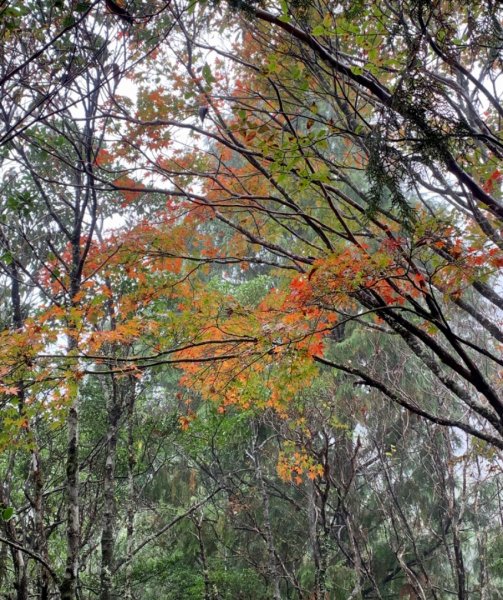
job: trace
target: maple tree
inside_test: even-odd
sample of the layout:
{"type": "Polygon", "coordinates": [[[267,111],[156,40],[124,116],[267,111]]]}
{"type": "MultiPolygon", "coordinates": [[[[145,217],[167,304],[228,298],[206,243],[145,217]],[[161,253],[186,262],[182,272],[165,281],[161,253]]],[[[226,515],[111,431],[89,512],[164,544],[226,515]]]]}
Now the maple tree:
{"type": "MultiPolygon", "coordinates": [[[[248,453],[254,479],[239,483],[262,499],[262,512],[243,498],[232,474],[207,466],[182,512],[197,536],[205,599],[215,597],[207,554],[205,505],[223,491],[236,512],[258,520],[269,592],[278,600],[290,585],[298,598],[331,593],[329,571],[337,524],[348,533],[338,546],[353,568],[343,588],[348,597],[367,597],[405,577],[400,594],[435,597],[440,575],[430,563],[434,535],[450,536],[458,598],[467,598],[460,506],[456,501],[456,435],[469,448],[460,463],[485,471],[503,448],[501,293],[498,286],[503,257],[501,237],[501,23],[492,0],[475,1],[466,6],[440,0],[436,2],[246,3],[107,2],[43,3],[31,12],[15,1],[2,13],[4,69],[0,85],[12,108],[2,110],[3,140],[1,264],[6,297],[0,361],[3,414],[1,442],[9,472],[16,456],[30,456],[31,466],[14,474],[18,482],[24,475],[33,519],[33,545],[21,540],[7,512],[3,540],[11,551],[17,599],[27,599],[31,576],[43,597],[77,598],[81,568],[106,600],[120,587],[132,599],[134,557],[163,533],[137,538],[150,521],[134,512],[141,461],[152,478],[159,468],[154,450],[139,447],[160,435],[153,424],[151,439],[134,426],[159,392],[156,376],[171,374],[173,420],[161,427],[166,436],[186,436],[241,414],[250,427],[248,453]],[[431,523],[427,545],[402,550],[404,531],[422,529],[398,514],[404,501],[396,493],[409,479],[389,474],[396,447],[369,416],[395,404],[396,423],[408,414],[425,428],[410,440],[447,469],[449,482],[436,470],[430,481],[440,490],[416,501],[421,514],[436,503],[449,506],[449,523],[431,523]],[[281,486],[305,486],[314,580],[307,585],[297,578],[301,555],[280,561],[270,478],[272,462],[281,486]],[[361,461],[384,439],[389,448],[374,456],[387,497],[380,506],[382,531],[397,531],[386,577],[374,570],[362,521],[371,517],[358,511],[352,488],[361,461]],[[44,475],[52,470],[44,439],[56,440],[64,492],[61,510],[47,502],[44,475]],[[336,403],[298,400],[330,374],[343,397],[336,403]],[[45,523],[65,521],[66,552],[55,557],[45,523]],[[281,442],[269,465],[263,427],[281,442]],[[118,471],[128,480],[123,511],[118,505],[118,471]],[[92,500],[91,467],[98,467],[103,486],[92,500]],[[114,535],[122,526],[125,556],[119,560],[114,535]],[[117,93],[125,76],[135,86],[130,95],[117,93]],[[100,566],[89,554],[93,543],[101,547],[100,566]],[[320,527],[309,511],[334,518],[320,527]],[[431,442],[435,426],[445,431],[441,442],[431,442]],[[91,406],[100,416],[100,426],[93,432],[91,406]],[[333,513],[331,494],[342,503],[333,513]],[[352,439],[360,431],[365,443],[352,439]]],[[[5,510],[22,502],[8,483],[0,499],[5,510]]],[[[152,521],[164,533],[173,525],[152,521]]],[[[487,542],[479,541],[481,564],[487,542]]],[[[402,465],[411,464],[404,448],[402,465]]]]}
{"type": "MultiPolygon", "coordinates": [[[[489,311],[501,309],[502,301],[492,282],[502,263],[499,223],[501,215],[498,161],[502,155],[496,127],[501,104],[487,86],[497,79],[497,56],[480,45],[498,34],[496,22],[481,33],[472,26],[483,8],[459,10],[449,5],[411,7],[406,22],[396,21],[397,34],[378,44],[401,13],[375,6],[317,7],[300,5],[277,14],[250,4],[243,14],[242,32],[234,25],[243,50],[235,61],[231,52],[203,43],[203,25],[181,24],[181,39],[170,39],[150,66],[163,65],[153,89],[149,80],[139,84],[138,114],[131,118],[124,117],[126,132],[117,149],[158,178],[153,190],[179,199],[178,208],[186,211],[185,226],[195,228],[189,244],[196,243],[198,223],[217,220],[228,229],[225,249],[184,250],[183,255],[194,261],[237,263],[245,268],[265,264],[297,275],[279,275],[281,282],[256,310],[248,313],[230,308],[218,320],[234,339],[211,355],[204,348],[188,350],[187,357],[232,355],[235,342],[245,332],[252,338],[248,349],[219,367],[217,378],[237,382],[247,351],[252,370],[286,363],[278,359],[284,351],[293,364],[307,356],[329,365],[330,358],[322,355],[322,340],[343,323],[357,318],[361,325],[396,335],[472,417],[467,420],[447,418],[407,401],[393,382],[372,378],[356,365],[332,365],[383,391],[389,398],[429,418],[459,427],[500,446],[502,407],[496,380],[501,364],[499,322],[489,311]],[[194,101],[210,106],[210,126],[180,116],[194,114],[194,101]],[[177,147],[176,128],[188,130],[194,145],[189,153],[177,147]],[[475,59],[482,63],[480,80],[471,75],[475,59]],[[471,324],[463,331],[453,325],[459,319],[471,324]],[[158,86],[166,72],[172,86],[158,86]],[[473,427],[472,416],[489,426],[473,427]],[[198,141],[207,137],[207,148],[198,149],[198,141]],[[454,37],[454,21],[463,37],[454,37]],[[211,65],[204,57],[213,52],[211,65]]],[[[210,315],[202,310],[202,326],[209,332],[210,315]]],[[[160,250],[180,257],[181,248],[160,250]]],[[[223,23],[217,14],[213,28],[223,23]]],[[[217,389],[207,377],[207,389],[217,389]]],[[[224,343],[222,332],[212,331],[224,343]]]]}

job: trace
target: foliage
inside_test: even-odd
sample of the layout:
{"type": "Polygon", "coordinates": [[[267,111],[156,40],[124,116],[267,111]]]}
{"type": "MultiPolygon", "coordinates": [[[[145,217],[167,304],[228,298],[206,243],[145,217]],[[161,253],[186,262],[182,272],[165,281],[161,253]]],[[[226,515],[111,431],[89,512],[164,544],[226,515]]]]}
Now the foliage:
{"type": "Polygon", "coordinates": [[[494,0],[352,2],[119,2],[11,2],[0,6],[2,68],[0,242],[0,471],[0,592],[7,598],[205,598],[341,599],[372,598],[498,598],[503,576],[499,558],[503,435],[501,297],[502,238],[501,13],[494,0]]]}

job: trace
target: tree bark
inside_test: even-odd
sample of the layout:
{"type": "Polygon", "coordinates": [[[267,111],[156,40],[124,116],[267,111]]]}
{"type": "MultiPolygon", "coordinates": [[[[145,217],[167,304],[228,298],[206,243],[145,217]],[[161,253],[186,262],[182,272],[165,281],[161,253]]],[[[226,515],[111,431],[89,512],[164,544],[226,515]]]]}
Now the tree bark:
{"type": "Polygon", "coordinates": [[[108,424],[103,491],[104,496],[103,511],[103,523],[101,539],[101,551],[102,557],[100,579],[100,600],[112,600],[112,575],[114,563],[115,521],[116,508],[115,503],[115,478],[118,424],[121,412],[121,401],[120,384],[117,380],[115,375],[111,375],[111,388],[108,393],[107,401],[108,424]]]}
{"type": "Polygon", "coordinates": [[[132,562],[134,545],[135,529],[135,495],[134,474],[136,466],[136,456],[134,446],[134,418],[135,396],[135,389],[134,380],[130,377],[130,382],[127,406],[127,450],[128,456],[127,479],[127,496],[126,519],[126,555],[125,594],[124,593],[125,600],[132,600],[132,562]]]}

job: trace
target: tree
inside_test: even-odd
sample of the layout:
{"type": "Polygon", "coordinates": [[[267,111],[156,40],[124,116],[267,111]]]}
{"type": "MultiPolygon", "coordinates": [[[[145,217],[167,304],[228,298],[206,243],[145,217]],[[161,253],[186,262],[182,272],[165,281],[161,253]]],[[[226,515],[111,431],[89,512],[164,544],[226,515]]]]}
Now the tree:
{"type": "MultiPolygon", "coordinates": [[[[162,67],[173,81],[179,81],[185,69],[184,90],[190,104],[199,95],[209,107],[212,126],[208,129],[175,118],[181,107],[176,90],[170,95],[141,87],[138,114],[127,120],[128,136],[119,147],[147,169],[166,177],[165,193],[194,206],[189,221],[215,219],[230,228],[229,251],[212,258],[222,262],[267,263],[300,273],[290,279],[290,296],[281,296],[284,312],[273,327],[286,327],[273,341],[266,333],[273,326],[263,311],[255,314],[262,327],[261,335],[251,326],[250,362],[274,349],[297,348],[310,333],[326,335],[340,322],[356,319],[368,328],[377,325],[390,335],[397,336],[450,393],[455,411],[444,417],[440,408],[423,410],[421,403],[410,403],[391,381],[373,378],[356,367],[338,363],[332,365],[378,389],[389,398],[437,422],[453,425],[500,446],[502,408],[495,378],[501,364],[497,350],[502,336],[492,312],[503,305],[493,282],[501,261],[498,157],[501,149],[496,126],[501,104],[488,87],[496,77],[498,24],[489,16],[493,5],[482,3],[470,8],[421,4],[382,7],[340,6],[336,12],[322,3],[277,14],[249,4],[243,12],[244,50],[238,59],[216,47],[213,67],[201,55],[209,51],[195,25],[180,22],[182,40],[169,40],[177,61],[171,67],[166,49],[162,67]],[[181,160],[163,158],[177,125],[189,131],[196,142],[203,135],[209,140],[208,149],[193,150],[181,160]],[[153,141],[142,157],[133,141],[140,133],[166,139],[158,149],[153,141]],[[300,326],[285,326],[296,308],[300,326]],[[479,80],[471,74],[476,59],[482,65],[479,80]],[[469,420],[457,419],[456,411],[469,409],[469,420]],[[305,313],[311,311],[312,324],[306,328],[305,313]],[[455,22],[463,38],[452,37],[455,22]],[[463,322],[475,336],[454,324],[463,322]],[[197,180],[205,193],[195,192],[197,180]],[[192,166],[187,180],[187,160],[192,166]]],[[[235,313],[220,320],[230,329],[237,320],[235,313]]],[[[316,361],[331,362],[319,352],[316,361]]],[[[242,354],[235,367],[241,369],[242,354]]]]}
{"type": "Polygon", "coordinates": [[[499,270],[502,264],[500,47],[502,33],[498,9],[490,0],[477,0],[463,7],[451,2],[330,3],[321,1],[269,4],[253,2],[35,3],[29,13],[16,1],[5,7],[2,88],[11,105],[3,108],[4,137],[1,220],[2,317],[1,382],[5,484],[1,490],[4,553],[0,555],[0,587],[14,586],[18,599],[55,594],[62,598],[158,596],[164,581],[174,598],[188,579],[194,596],[250,597],[333,598],[481,596],[496,593],[502,570],[488,548],[499,535],[483,514],[497,515],[501,491],[498,474],[503,428],[499,270]],[[125,74],[136,84],[132,97],[118,95],[118,85],[125,74]],[[232,577],[246,572],[246,590],[232,577]]]}

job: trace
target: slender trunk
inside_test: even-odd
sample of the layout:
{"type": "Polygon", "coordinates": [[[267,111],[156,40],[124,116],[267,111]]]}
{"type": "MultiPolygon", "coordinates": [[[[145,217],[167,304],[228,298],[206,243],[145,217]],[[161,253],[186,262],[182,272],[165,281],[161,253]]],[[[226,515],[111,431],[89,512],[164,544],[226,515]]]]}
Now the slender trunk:
{"type": "MultiPolygon", "coordinates": [[[[20,282],[18,267],[14,260],[10,266],[9,272],[11,281],[12,324],[15,330],[20,330],[23,326],[24,322],[21,299],[20,282]]],[[[13,548],[11,553],[14,567],[16,596],[17,600],[28,600],[28,584],[26,572],[27,567],[25,557],[22,552],[13,548]]],[[[17,395],[18,409],[21,417],[25,412],[25,381],[19,380],[16,384],[18,390],[17,395]]],[[[5,527],[8,536],[13,542],[18,542],[16,531],[13,522],[8,522],[5,527]]],[[[2,504],[7,505],[9,494],[7,493],[5,499],[2,496],[2,504]]]]}
{"type": "Polygon", "coordinates": [[[312,550],[315,569],[315,587],[313,599],[317,600],[323,600],[325,593],[325,586],[326,564],[324,554],[323,543],[320,538],[319,515],[319,509],[317,505],[317,500],[316,489],[313,482],[309,482],[308,503],[308,513],[309,535],[312,550]]]}
{"type": "Polygon", "coordinates": [[[103,517],[103,525],[101,539],[101,549],[102,557],[100,579],[101,584],[100,595],[100,600],[110,600],[112,591],[112,578],[114,555],[115,506],[115,479],[116,457],[118,423],[120,416],[120,399],[121,395],[116,377],[112,374],[111,389],[108,395],[108,425],[103,492],[104,496],[103,517]]]}
{"type": "MultiPolygon", "coordinates": [[[[451,449],[451,438],[448,432],[444,432],[448,454],[447,469],[447,479],[444,491],[448,505],[448,513],[452,520],[452,524],[451,528],[452,534],[452,541],[454,553],[454,561],[457,584],[457,594],[458,600],[467,600],[468,598],[466,587],[466,575],[462,547],[462,541],[460,537],[460,524],[462,520],[464,510],[464,492],[465,486],[462,484],[462,491],[458,502],[456,490],[456,477],[453,466],[454,461],[451,449]]],[[[463,480],[466,476],[466,464],[463,470],[463,480]]]]}
{"type": "Polygon", "coordinates": [[[17,600],[28,600],[29,594],[28,588],[27,571],[27,565],[24,557],[22,552],[15,550],[12,551],[16,553],[16,564],[17,568],[16,575],[16,581],[15,585],[16,589],[16,596],[17,600]]]}
{"type": "Polygon", "coordinates": [[[480,600],[489,600],[489,591],[488,589],[489,577],[487,565],[487,533],[484,531],[477,531],[477,546],[479,565],[479,578],[480,600]]]}
{"type": "MultiPolygon", "coordinates": [[[[348,537],[351,550],[352,559],[356,582],[348,600],[354,600],[360,598],[362,594],[363,568],[361,557],[358,548],[351,521],[350,515],[348,513],[346,520],[346,524],[348,532],[348,537]]],[[[379,591],[378,593],[380,598],[379,591]]]]}
{"type": "MultiPolygon", "coordinates": [[[[14,582],[15,596],[16,600],[28,600],[28,584],[26,576],[26,562],[22,552],[14,547],[10,547],[14,576],[14,582]]],[[[5,532],[6,538],[17,544],[21,545],[17,535],[16,529],[12,520],[3,523],[3,527],[5,532]]],[[[9,505],[9,495],[8,486],[0,484],[0,509],[9,505]]],[[[12,468],[12,464],[10,464],[8,470],[9,473],[12,468]]]]}
{"type": "Polygon", "coordinates": [[[267,547],[269,561],[268,568],[268,572],[271,583],[273,587],[273,593],[272,598],[275,600],[281,600],[278,569],[277,568],[276,554],[274,542],[274,538],[271,525],[270,508],[269,497],[265,486],[259,454],[261,450],[257,447],[258,429],[257,424],[254,422],[254,432],[252,452],[252,456],[255,466],[255,472],[260,494],[262,501],[264,525],[264,529],[267,547]]]}
{"type": "MultiPolygon", "coordinates": [[[[35,540],[35,551],[49,563],[46,534],[44,523],[44,508],[43,485],[43,480],[41,468],[41,461],[37,445],[32,452],[32,471],[31,476],[33,483],[33,498],[32,507],[34,514],[35,540]]],[[[38,565],[38,579],[37,586],[40,600],[48,600],[49,596],[49,575],[43,565],[38,565]]]]}
{"type": "Polygon", "coordinates": [[[459,528],[457,522],[453,521],[452,530],[453,546],[454,550],[458,592],[458,600],[467,600],[465,569],[461,544],[459,536],[459,528]]]}
{"type": "MultiPolygon", "coordinates": [[[[22,552],[14,548],[11,549],[11,554],[14,570],[14,584],[16,595],[16,600],[28,600],[28,584],[26,576],[26,566],[25,559],[22,552]]],[[[14,542],[19,543],[14,533],[10,527],[5,529],[9,530],[8,537],[14,542]]]]}
{"type": "MultiPolygon", "coordinates": [[[[480,593],[480,600],[489,600],[489,592],[488,588],[489,584],[489,577],[487,559],[487,550],[488,536],[485,527],[480,518],[480,490],[477,485],[475,499],[473,509],[473,514],[477,516],[476,521],[476,528],[477,550],[479,565],[479,577],[478,577],[480,593]]],[[[482,481],[482,471],[480,463],[480,457],[476,458],[478,480],[482,481]]]]}
{"type": "Polygon", "coordinates": [[[75,600],[76,587],[78,572],[78,561],[80,542],[79,486],[79,458],[78,454],[79,438],[79,400],[77,394],[71,404],[67,420],[68,431],[67,444],[66,479],[66,491],[67,513],[66,521],[67,551],[66,568],[60,588],[62,600],[75,600]]]}
{"type": "Polygon", "coordinates": [[[211,581],[209,575],[209,570],[206,555],[206,551],[203,538],[202,531],[203,518],[196,515],[192,519],[196,528],[199,547],[199,552],[205,589],[204,600],[214,600],[215,596],[213,592],[211,581]]]}
{"type": "MultiPolygon", "coordinates": [[[[76,591],[79,568],[80,536],[80,497],[79,448],[79,413],[80,407],[79,392],[77,391],[72,394],[67,420],[66,491],[66,504],[67,508],[66,523],[67,553],[66,568],[60,588],[62,600],[76,600],[76,591]]],[[[79,237],[72,241],[72,255],[71,291],[72,307],[77,308],[74,304],[74,300],[80,290],[80,277],[79,273],[80,257],[80,230],[79,237]]],[[[68,335],[68,347],[67,356],[72,356],[77,349],[76,335],[74,331],[70,331],[68,335]]]]}
{"type": "Polygon", "coordinates": [[[135,389],[132,377],[129,382],[127,410],[127,438],[128,458],[127,481],[127,497],[126,520],[126,560],[125,591],[124,596],[125,600],[132,600],[132,561],[134,542],[135,494],[134,475],[136,464],[136,456],[134,446],[134,419],[135,389]]]}
{"type": "Polygon", "coordinates": [[[0,590],[5,589],[6,584],[7,580],[8,570],[8,548],[6,544],[1,544],[0,547],[0,590]]]}

